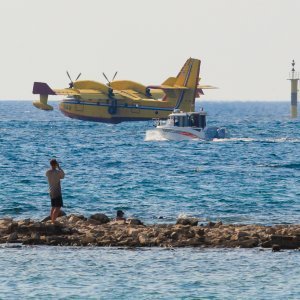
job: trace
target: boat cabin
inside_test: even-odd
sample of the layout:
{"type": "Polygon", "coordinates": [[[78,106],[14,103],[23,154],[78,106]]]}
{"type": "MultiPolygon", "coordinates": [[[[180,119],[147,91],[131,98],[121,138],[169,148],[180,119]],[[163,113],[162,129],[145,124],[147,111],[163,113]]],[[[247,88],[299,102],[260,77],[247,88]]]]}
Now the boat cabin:
{"type": "Polygon", "coordinates": [[[171,114],[170,113],[169,120],[170,124],[180,127],[191,127],[204,129],[206,126],[206,112],[202,111],[200,112],[190,112],[186,113],[182,112],[175,112],[171,114]]]}

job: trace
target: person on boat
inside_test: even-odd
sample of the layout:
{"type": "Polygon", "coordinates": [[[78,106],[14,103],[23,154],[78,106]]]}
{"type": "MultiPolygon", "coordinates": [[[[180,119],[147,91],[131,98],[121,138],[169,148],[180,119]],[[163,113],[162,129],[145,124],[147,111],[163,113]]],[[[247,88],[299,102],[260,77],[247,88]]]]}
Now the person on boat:
{"type": "Polygon", "coordinates": [[[117,210],[116,219],[115,217],[114,221],[126,221],[126,218],[124,216],[124,212],[121,210],[117,210]]]}
{"type": "Polygon", "coordinates": [[[63,203],[60,180],[64,178],[65,174],[56,159],[51,159],[50,162],[50,169],[46,171],[46,176],[48,180],[49,188],[49,193],[51,201],[51,210],[50,215],[52,223],[54,223],[57,217],[60,215],[61,211],[61,207],[63,207],[63,203]]]}
{"type": "Polygon", "coordinates": [[[174,126],[179,126],[179,119],[180,118],[176,117],[174,119],[174,126]]]}

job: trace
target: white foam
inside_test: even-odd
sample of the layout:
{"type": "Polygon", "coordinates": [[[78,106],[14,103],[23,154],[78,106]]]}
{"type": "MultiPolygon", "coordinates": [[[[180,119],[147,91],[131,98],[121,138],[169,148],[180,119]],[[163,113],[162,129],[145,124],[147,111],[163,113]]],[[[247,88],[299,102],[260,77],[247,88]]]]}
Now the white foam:
{"type": "Polygon", "coordinates": [[[279,143],[286,142],[299,143],[300,141],[300,139],[292,139],[294,138],[283,137],[283,138],[267,139],[265,140],[268,142],[279,143]]]}
{"type": "Polygon", "coordinates": [[[184,219],[188,218],[188,215],[185,213],[179,213],[178,217],[176,218],[181,219],[181,218],[184,219]]]}
{"type": "Polygon", "coordinates": [[[167,139],[162,136],[159,131],[155,130],[147,130],[146,133],[144,141],[167,141],[167,139]]]}
{"type": "Polygon", "coordinates": [[[227,138],[223,139],[213,139],[213,142],[234,142],[238,141],[245,142],[250,142],[257,141],[256,139],[250,138],[227,138]]]}

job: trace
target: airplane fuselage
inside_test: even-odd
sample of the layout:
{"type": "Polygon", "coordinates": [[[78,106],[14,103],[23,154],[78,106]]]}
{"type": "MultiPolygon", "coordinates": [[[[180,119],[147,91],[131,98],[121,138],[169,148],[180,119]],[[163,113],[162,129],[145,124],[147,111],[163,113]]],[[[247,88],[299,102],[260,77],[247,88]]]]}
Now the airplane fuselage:
{"type": "Polygon", "coordinates": [[[59,108],[63,114],[71,118],[89,121],[113,123],[119,123],[125,121],[139,121],[150,120],[154,118],[167,118],[174,108],[174,104],[167,102],[169,101],[148,99],[132,100],[127,98],[123,99],[121,95],[114,95],[114,98],[108,99],[104,97],[85,99],[80,99],[70,96],[64,99],[60,103],[59,108]]]}

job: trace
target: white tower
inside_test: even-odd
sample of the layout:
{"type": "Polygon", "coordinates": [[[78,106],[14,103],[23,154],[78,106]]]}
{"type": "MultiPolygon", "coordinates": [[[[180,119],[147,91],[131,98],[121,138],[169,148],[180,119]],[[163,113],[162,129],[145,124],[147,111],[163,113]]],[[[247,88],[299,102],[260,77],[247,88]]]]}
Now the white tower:
{"type": "Polygon", "coordinates": [[[291,81],[291,117],[293,118],[297,118],[297,95],[298,89],[299,73],[297,72],[295,72],[295,67],[294,69],[295,63],[294,59],[292,62],[292,69],[289,75],[289,77],[291,78],[287,79],[291,81]]]}

